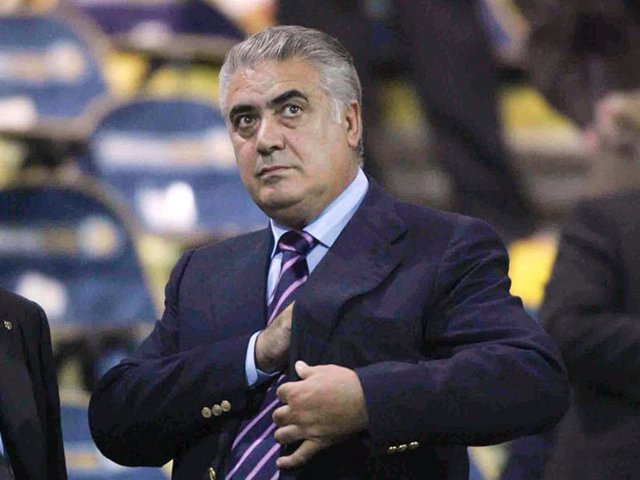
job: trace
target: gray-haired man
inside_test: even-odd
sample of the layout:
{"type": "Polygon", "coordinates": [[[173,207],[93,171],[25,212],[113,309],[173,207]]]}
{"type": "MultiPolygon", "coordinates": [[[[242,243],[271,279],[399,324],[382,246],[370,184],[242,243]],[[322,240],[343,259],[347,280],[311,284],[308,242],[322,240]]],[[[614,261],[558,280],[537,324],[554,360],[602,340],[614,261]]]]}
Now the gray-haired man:
{"type": "Polygon", "coordinates": [[[495,233],[483,222],[397,202],[368,180],[361,169],[361,88],[351,57],[337,41],[318,31],[297,27],[273,27],[233,47],[221,71],[221,101],[241,176],[255,203],[271,218],[267,229],[188,252],[175,267],[167,287],[165,313],[141,348],[101,379],[90,405],[90,425],[98,447],[109,457],[124,465],[161,465],[173,458],[173,479],[222,478],[233,480],[292,478],[346,479],[399,478],[462,479],[468,476],[466,445],[498,442],[554,424],[564,412],[568,400],[565,372],[553,343],[509,293],[507,254],[495,233]]]}

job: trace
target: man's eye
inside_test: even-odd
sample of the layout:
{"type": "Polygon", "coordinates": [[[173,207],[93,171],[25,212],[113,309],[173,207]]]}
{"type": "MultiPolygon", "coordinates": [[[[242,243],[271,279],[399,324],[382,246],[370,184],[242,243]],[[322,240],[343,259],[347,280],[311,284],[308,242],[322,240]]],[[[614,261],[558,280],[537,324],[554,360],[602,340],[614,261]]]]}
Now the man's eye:
{"type": "Polygon", "coordinates": [[[283,113],[285,117],[294,117],[298,115],[302,110],[300,106],[296,105],[286,105],[283,110],[283,113]]]}
{"type": "Polygon", "coordinates": [[[251,127],[255,122],[255,117],[252,115],[241,115],[235,119],[235,122],[236,128],[242,129],[251,127]]]}

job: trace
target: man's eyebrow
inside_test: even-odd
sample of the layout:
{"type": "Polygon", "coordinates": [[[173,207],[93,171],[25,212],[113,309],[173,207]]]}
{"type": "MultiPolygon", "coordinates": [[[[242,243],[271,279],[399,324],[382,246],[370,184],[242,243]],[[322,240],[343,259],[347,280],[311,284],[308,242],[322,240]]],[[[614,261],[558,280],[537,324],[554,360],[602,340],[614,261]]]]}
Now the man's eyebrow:
{"type": "Polygon", "coordinates": [[[284,92],[268,102],[268,105],[271,107],[284,103],[291,99],[296,98],[300,98],[308,102],[308,96],[299,90],[293,89],[284,92]]]}
{"type": "MultiPolygon", "coordinates": [[[[301,91],[296,89],[292,89],[284,92],[268,102],[268,107],[272,108],[275,106],[280,105],[294,98],[300,98],[308,102],[308,96],[301,91]]],[[[228,114],[228,118],[231,120],[235,117],[244,114],[256,112],[256,107],[249,104],[240,104],[231,108],[228,114]]]]}
{"type": "Polygon", "coordinates": [[[243,104],[235,106],[229,111],[228,116],[228,118],[231,120],[236,116],[240,114],[252,113],[256,110],[254,106],[246,104],[243,104]]]}

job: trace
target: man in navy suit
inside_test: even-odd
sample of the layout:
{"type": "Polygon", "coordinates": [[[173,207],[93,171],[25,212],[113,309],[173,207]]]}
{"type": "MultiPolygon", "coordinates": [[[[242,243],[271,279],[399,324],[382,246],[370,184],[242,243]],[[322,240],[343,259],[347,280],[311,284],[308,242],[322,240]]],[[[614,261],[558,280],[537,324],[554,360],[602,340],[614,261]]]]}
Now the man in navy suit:
{"type": "Polygon", "coordinates": [[[461,479],[469,477],[466,446],[500,442],[554,425],[567,408],[567,376],[553,342],[509,293],[508,257],[497,235],[482,221],[402,203],[386,195],[362,173],[361,87],[351,57],[336,40],[314,29],[274,26],[236,45],[228,54],[221,72],[221,107],[227,122],[241,177],[256,204],[270,217],[269,228],[187,252],[174,268],[167,286],[164,315],[136,353],[103,376],[90,402],[89,421],[96,444],[105,455],[123,465],[161,465],[173,459],[173,479],[260,479],[265,478],[336,479],[404,478],[461,479]]]}

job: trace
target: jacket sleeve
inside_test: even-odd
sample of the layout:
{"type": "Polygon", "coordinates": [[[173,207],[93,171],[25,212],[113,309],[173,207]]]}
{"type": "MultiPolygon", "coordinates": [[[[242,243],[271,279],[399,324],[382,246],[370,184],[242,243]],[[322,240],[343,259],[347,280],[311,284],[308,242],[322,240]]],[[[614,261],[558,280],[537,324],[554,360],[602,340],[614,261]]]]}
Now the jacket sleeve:
{"type": "Polygon", "coordinates": [[[554,343],[543,330],[523,309],[521,301],[509,294],[508,257],[497,235],[484,223],[468,219],[460,222],[443,255],[436,280],[436,297],[427,316],[424,338],[425,351],[429,352],[427,359],[414,362],[380,362],[356,370],[362,384],[369,416],[369,432],[373,454],[384,453],[389,446],[409,443],[475,445],[497,443],[541,430],[556,423],[566,411],[568,404],[568,384],[564,367],[554,343]]]}
{"type": "Polygon", "coordinates": [[[640,402],[640,382],[635,381],[640,371],[640,317],[627,312],[624,303],[625,278],[623,260],[620,256],[620,242],[628,241],[614,219],[607,215],[598,202],[586,202],[579,205],[564,230],[552,276],[547,286],[545,300],[541,313],[545,327],[559,344],[571,378],[575,384],[603,390],[632,402],[640,402]]]}
{"type": "Polygon", "coordinates": [[[160,466],[171,460],[182,450],[220,428],[225,420],[246,408],[254,392],[246,386],[245,357],[250,335],[226,339],[215,343],[182,351],[179,347],[180,285],[193,252],[186,254],[174,268],[166,288],[164,313],[152,332],[132,357],[126,359],[109,371],[99,382],[92,396],[89,408],[89,424],[94,441],[103,454],[117,463],[130,466],[160,466]],[[232,410],[219,416],[203,415],[203,408],[219,404],[226,399],[232,410]]]}
{"type": "Polygon", "coordinates": [[[53,358],[49,325],[44,311],[38,306],[36,314],[38,321],[40,338],[39,345],[39,359],[41,367],[42,384],[44,388],[46,399],[46,437],[48,478],[52,480],[66,480],[67,476],[61,425],[59,393],[55,365],[53,358]]]}

